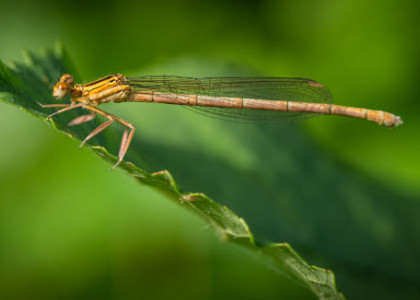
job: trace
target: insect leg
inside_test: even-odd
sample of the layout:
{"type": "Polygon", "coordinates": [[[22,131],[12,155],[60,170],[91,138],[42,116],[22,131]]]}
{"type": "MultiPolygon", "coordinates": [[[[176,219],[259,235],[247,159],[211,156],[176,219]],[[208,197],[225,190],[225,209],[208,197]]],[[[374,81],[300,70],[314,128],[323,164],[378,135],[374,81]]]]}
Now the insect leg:
{"type": "Polygon", "coordinates": [[[79,125],[83,123],[88,122],[92,120],[96,117],[96,115],[95,113],[92,113],[88,114],[82,115],[78,117],[77,117],[68,123],[68,126],[72,126],[79,125]]]}
{"type": "Polygon", "coordinates": [[[36,103],[43,108],[59,107],[68,107],[72,105],[70,104],[43,104],[39,102],[36,103]]]}
{"type": "Polygon", "coordinates": [[[85,108],[93,112],[104,116],[110,120],[102,124],[89,135],[85,140],[89,137],[90,138],[97,134],[103,130],[107,127],[114,121],[121,124],[127,128],[123,134],[118,155],[118,160],[116,164],[111,168],[113,169],[119,165],[122,161],[128,149],[135,132],[135,126],[132,124],[116,116],[102,110],[96,107],[90,106],[86,106],[85,108]]]}
{"type": "Polygon", "coordinates": [[[51,118],[53,116],[64,112],[67,111],[80,107],[86,106],[86,104],[84,103],[81,103],[73,105],[68,105],[65,107],[47,116],[47,118],[51,118]]]}

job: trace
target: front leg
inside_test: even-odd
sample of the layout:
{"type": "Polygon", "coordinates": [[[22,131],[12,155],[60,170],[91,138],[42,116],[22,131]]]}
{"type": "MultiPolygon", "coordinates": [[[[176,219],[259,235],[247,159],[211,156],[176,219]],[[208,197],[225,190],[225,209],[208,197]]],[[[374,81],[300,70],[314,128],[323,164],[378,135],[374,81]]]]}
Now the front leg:
{"type": "Polygon", "coordinates": [[[71,104],[45,104],[45,105],[38,102],[37,102],[42,108],[61,107],[65,107],[47,116],[48,119],[55,115],[71,110],[75,108],[86,106],[86,104],[85,103],[71,104]]]}
{"type": "Polygon", "coordinates": [[[37,104],[43,108],[59,107],[68,107],[72,105],[70,104],[43,104],[37,101],[37,104]]]}

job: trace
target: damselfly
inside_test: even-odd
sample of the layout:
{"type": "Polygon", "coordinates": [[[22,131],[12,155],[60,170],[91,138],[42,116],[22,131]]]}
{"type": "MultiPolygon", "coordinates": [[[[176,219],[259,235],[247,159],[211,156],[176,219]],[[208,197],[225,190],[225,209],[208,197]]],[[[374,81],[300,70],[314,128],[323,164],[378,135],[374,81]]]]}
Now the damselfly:
{"type": "Polygon", "coordinates": [[[313,80],[300,78],[262,77],[219,77],[197,78],[170,76],[158,76],[126,77],[120,74],[110,75],[86,84],[75,84],[72,76],[64,73],[53,89],[53,96],[58,99],[62,99],[70,95],[71,104],[39,104],[44,108],[55,107],[63,108],[49,115],[48,119],[53,116],[79,107],[88,110],[89,114],[82,115],[69,122],[69,126],[79,125],[95,118],[97,113],[109,119],[92,131],[82,142],[81,147],[90,139],[104,130],[114,122],[122,124],[126,129],[123,134],[118,155],[118,160],[113,168],[119,165],[127,152],[135,131],[134,125],[97,107],[99,104],[111,102],[149,102],[175,104],[187,106],[204,114],[224,118],[235,118],[243,120],[261,120],[278,119],[283,117],[292,118],[320,114],[338,115],[364,119],[389,127],[393,127],[402,124],[401,118],[388,112],[337,105],[332,104],[332,98],[328,89],[321,84],[313,80]]]}

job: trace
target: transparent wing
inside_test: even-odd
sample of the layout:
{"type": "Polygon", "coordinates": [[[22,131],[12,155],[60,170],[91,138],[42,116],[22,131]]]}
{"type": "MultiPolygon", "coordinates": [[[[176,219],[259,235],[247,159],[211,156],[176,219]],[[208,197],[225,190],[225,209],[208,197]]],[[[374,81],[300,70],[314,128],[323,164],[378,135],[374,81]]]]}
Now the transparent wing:
{"type": "MultiPolygon", "coordinates": [[[[204,95],[218,97],[233,97],[269,100],[278,100],[315,103],[332,103],[332,98],[330,92],[326,87],[319,83],[310,79],[300,78],[264,77],[213,77],[199,78],[172,76],[161,75],[163,76],[145,76],[128,78],[127,83],[133,86],[136,92],[140,93],[149,91],[167,93],[186,95],[204,95]]],[[[315,115],[263,110],[192,106],[185,106],[185,107],[205,115],[225,119],[234,119],[242,121],[265,120],[275,120],[287,118],[291,119],[311,117],[315,115]]]]}

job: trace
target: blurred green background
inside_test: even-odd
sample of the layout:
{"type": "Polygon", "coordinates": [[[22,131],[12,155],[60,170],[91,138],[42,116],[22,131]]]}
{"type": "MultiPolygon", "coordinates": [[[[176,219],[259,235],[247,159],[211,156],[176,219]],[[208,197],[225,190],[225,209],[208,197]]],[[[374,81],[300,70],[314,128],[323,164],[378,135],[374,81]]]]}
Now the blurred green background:
{"type": "MultiPolygon", "coordinates": [[[[185,190],[203,192],[242,215],[260,235],[276,242],[289,242],[311,264],[331,269],[336,273],[338,289],[350,298],[394,297],[398,294],[406,298],[418,296],[419,276],[417,271],[420,227],[416,219],[420,211],[420,159],[418,82],[420,78],[419,1],[196,1],[117,1],[86,2],[20,1],[0,2],[0,59],[21,61],[23,48],[34,50],[50,47],[58,40],[64,43],[83,80],[89,81],[114,72],[130,75],[165,74],[199,76],[219,75],[294,76],[313,78],[329,87],[337,104],[383,109],[402,116],[404,126],[392,130],[362,121],[336,117],[318,117],[278,130],[278,140],[271,142],[277,126],[233,124],[205,118],[177,108],[110,105],[110,109],[137,125],[136,138],[144,141],[143,167],[150,171],[169,169],[185,190]],[[341,205],[339,197],[326,202],[328,193],[352,195],[354,202],[341,205]],[[254,181],[268,188],[259,196],[241,184],[254,181]],[[263,209],[271,197],[280,200],[273,210],[263,209]],[[195,163],[204,155],[203,165],[188,165],[187,156],[187,152],[195,163]],[[260,219],[276,219],[272,232],[260,219]],[[272,174],[271,160],[279,172],[265,177],[264,172],[272,174]],[[291,182],[272,181],[276,175],[291,182]],[[346,223],[349,215],[360,223],[346,223]],[[375,234],[363,236],[365,230],[375,234]],[[354,246],[345,245],[346,238],[354,246]]],[[[172,299],[273,298],[300,299],[313,297],[308,291],[272,270],[248,253],[227,243],[221,243],[201,219],[178,206],[153,189],[139,185],[120,171],[109,172],[108,165],[67,137],[17,109],[1,104],[0,115],[0,244],[0,298],[9,299],[172,299]]]]}

